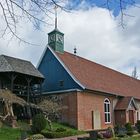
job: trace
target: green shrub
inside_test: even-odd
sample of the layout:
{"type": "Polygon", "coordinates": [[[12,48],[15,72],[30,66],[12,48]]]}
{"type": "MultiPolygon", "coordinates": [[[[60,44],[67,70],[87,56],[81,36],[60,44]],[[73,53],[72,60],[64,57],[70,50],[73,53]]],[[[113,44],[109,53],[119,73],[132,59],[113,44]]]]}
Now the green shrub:
{"type": "Polygon", "coordinates": [[[140,120],[137,120],[136,126],[137,128],[137,130],[140,134],[140,120]]]}
{"type": "Polygon", "coordinates": [[[43,135],[47,138],[60,138],[74,135],[72,131],[56,132],[57,131],[46,131],[44,130],[41,132],[42,134],[43,135]]]}
{"type": "Polygon", "coordinates": [[[125,124],[125,127],[127,131],[133,131],[133,130],[132,126],[130,122],[129,122],[125,124]]]}
{"type": "Polygon", "coordinates": [[[127,132],[125,127],[124,126],[116,125],[114,128],[115,136],[120,137],[125,137],[127,132]]]}
{"type": "Polygon", "coordinates": [[[125,126],[127,132],[127,136],[128,135],[132,136],[134,133],[134,131],[132,127],[131,123],[126,123],[125,126]]]}
{"type": "Polygon", "coordinates": [[[34,116],[32,122],[32,129],[33,133],[40,133],[44,128],[45,130],[46,124],[46,120],[43,114],[38,114],[34,116]]]}
{"type": "Polygon", "coordinates": [[[66,131],[66,128],[65,128],[59,127],[61,128],[57,128],[56,131],[57,132],[62,132],[66,131]]]}

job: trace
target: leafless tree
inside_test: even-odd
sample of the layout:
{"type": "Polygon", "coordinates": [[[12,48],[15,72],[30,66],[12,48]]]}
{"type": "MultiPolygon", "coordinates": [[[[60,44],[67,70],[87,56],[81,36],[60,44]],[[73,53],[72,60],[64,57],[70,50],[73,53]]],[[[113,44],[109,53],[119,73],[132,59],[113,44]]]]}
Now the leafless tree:
{"type": "Polygon", "coordinates": [[[53,14],[54,12],[54,7],[59,7],[63,10],[67,10],[63,6],[66,1],[67,0],[0,0],[0,7],[1,19],[4,19],[5,25],[5,26],[1,31],[1,36],[2,38],[5,34],[9,34],[11,35],[11,39],[15,38],[22,42],[30,44],[28,41],[21,38],[17,32],[17,27],[20,20],[24,20],[26,25],[26,23],[27,21],[32,22],[35,28],[39,28],[39,25],[42,23],[49,25],[48,19],[51,19],[50,14],[53,14]],[[46,16],[48,20],[45,20],[44,19],[46,16]]]}
{"type": "Polygon", "coordinates": [[[116,6],[119,11],[120,9],[120,20],[119,24],[122,28],[126,28],[125,27],[124,17],[134,17],[134,15],[128,14],[126,11],[126,7],[130,6],[138,8],[140,8],[140,7],[136,2],[135,0],[105,0],[105,3],[103,4],[109,11],[110,13],[111,9],[111,5],[114,5],[115,8],[116,6]]]}
{"type": "Polygon", "coordinates": [[[132,77],[136,79],[138,78],[137,73],[137,67],[134,67],[134,70],[132,72],[132,77]]]}
{"type": "Polygon", "coordinates": [[[49,125],[50,131],[52,128],[51,121],[54,120],[59,119],[61,115],[61,111],[65,109],[67,109],[67,107],[63,105],[62,100],[62,96],[58,96],[54,95],[52,96],[48,96],[43,99],[38,105],[38,106],[43,112],[46,117],[47,120],[49,125]]]}

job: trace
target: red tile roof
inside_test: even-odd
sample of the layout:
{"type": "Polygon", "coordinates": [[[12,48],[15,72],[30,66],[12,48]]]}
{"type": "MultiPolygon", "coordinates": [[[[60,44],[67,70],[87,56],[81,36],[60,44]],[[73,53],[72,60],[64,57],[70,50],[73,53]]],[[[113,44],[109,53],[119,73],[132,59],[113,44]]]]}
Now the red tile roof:
{"type": "Polygon", "coordinates": [[[110,93],[117,95],[126,96],[132,96],[136,98],[140,99],[140,80],[138,80],[126,75],[111,69],[104,66],[88,60],[74,55],[67,52],[64,52],[64,54],[56,53],[57,55],[65,65],[71,72],[76,78],[82,84],[88,89],[100,91],[110,93]]]}
{"type": "Polygon", "coordinates": [[[117,103],[115,107],[115,110],[126,110],[127,109],[132,98],[133,97],[125,97],[121,99],[117,102],[117,103]]]}

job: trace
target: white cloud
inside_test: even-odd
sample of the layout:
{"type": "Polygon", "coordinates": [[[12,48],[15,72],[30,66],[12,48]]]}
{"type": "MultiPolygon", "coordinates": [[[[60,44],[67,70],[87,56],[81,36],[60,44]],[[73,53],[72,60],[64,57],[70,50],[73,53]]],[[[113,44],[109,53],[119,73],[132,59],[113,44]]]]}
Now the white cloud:
{"type": "MultiPolygon", "coordinates": [[[[87,10],[83,10],[73,11],[71,13],[59,12],[58,21],[58,27],[65,35],[65,50],[73,53],[74,46],[76,46],[78,54],[79,55],[99,63],[120,71],[125,73],[130,74],[134,66],[138,67],[140,73],[140,46],[139,48],[140,40],[139,36],[140,32],[140,27],[139,29],[140,19],[138,9],[131,8],[128,12],[134,13],[137,16],[134,18],[126,18],[126,22],[127,26],[125,29],[118,27],[118,20],[111,17],[106,9],[94,7],[87,10]]],[[[4,53],[5,54],[30,60],[36,65],[47,43],[47,33],[53,29],[53,27],[47,26],[42,28],[43,32],[37,31],[34,30],[33,25],[21,21],[20,35],[24,38],[32,42],[39,44],[41,46],[29,46],[26,44],[19,45],[16,41],[12,41],[9,46],[6,46],[8,37],[4,40],[0,38],[0,54],[4,53]]]]}

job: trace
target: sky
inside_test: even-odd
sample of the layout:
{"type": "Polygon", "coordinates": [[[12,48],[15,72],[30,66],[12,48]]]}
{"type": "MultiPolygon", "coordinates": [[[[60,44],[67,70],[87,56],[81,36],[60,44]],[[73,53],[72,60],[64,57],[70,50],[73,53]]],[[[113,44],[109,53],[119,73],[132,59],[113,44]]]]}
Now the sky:
{"type": "MultiPolygon", "coordinates": [[[[121,72],[126,74],[130,76],[135,66],[137,67],[137,74],[140,79],[140,77],[140,31],[140,13],[140,8],[132,6],[126,5],[125,8],[125,12],[135,17],[124,16],[125,29],[119,26],[120,20],[120,11],[118,7],[113,3],[110,4],[110,11],[98,1],[86,0],[79,2],[79,0],[74,0],[67,4],[71,7],[71,12],[65,12],[59,9],[58,12],[58,29],[64,33],[64,40],[65,42],[64,47],[65,51],[72,53],[74,48],[77,47],[77,55],[93,61],[121,72]]],[[[21,43],[20,45],[17,39],[10,40],[9,34],[7,34],[2,38],[0,38],[0,54],[3,54],[31,61],[36,67],[42,54],[48,42],[48,33],[54,29],[54,16],[53,14],[49,16],[53,18],[48,22],[52,25],[43,25],[41,24],[38,30],[35,29],[32,23],[26,21],[22,20],[19,23],[19,27],[17,31],[21,37],[28,41],[32,42],[38,45],[32,45],[21,43]]],[[[1,18],[0,27],[0,32],[3,28],[5,23],[1,18]]],[[[48,16],[44,18],[48,21],[48,16]]],[[[136,3],[139,4],[139,1],[136,3]]],[[[0,13],[2,13],[1,9],[0,13]]]]}

